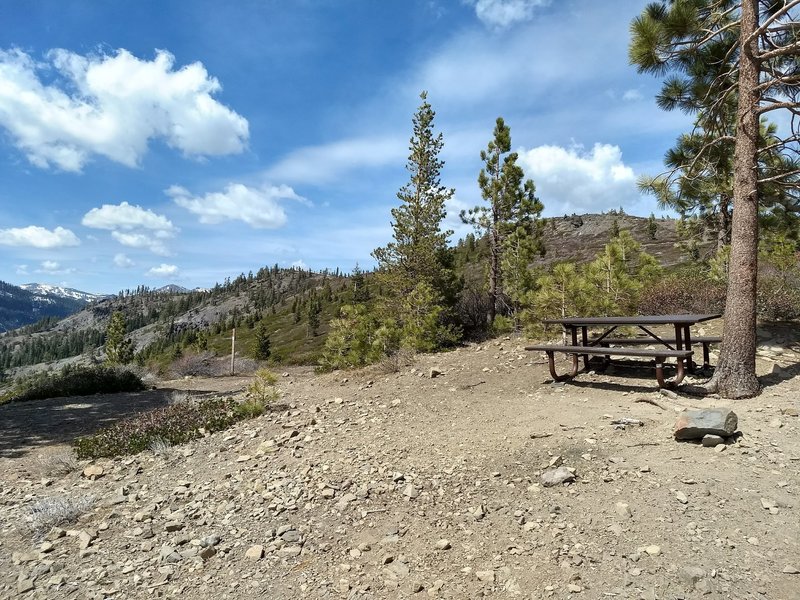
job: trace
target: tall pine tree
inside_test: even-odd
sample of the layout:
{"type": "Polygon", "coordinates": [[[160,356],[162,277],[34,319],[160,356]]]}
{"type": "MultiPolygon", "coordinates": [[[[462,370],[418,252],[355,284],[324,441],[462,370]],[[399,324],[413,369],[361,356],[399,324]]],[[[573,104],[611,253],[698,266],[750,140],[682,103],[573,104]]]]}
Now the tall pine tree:
{"type": "Polygon", "coordinates": [[[516,152],[511,152],[511,131],[502,118],[497,118],[493,140],[489,142],[487,149],[481,152],[481,159],[485,164],[479,175],[478,181],[485,204],[461,212],[462,222],[473,225],[479,234],[487,236],[490,248],[488,277],[489,311],[487,318],[490,328],[493,324],[504,297],[504,279],[508,281],[512,298],[516,295],[521,296],[525,291],[520,283],[526,279],[528,265],[536,253],[543,250],[541,239],[543,223],[538,219],[544,207],[536,196],[534,182],[529,179],[523,182],[524,172],[517,162],[518,156],[516,152]]]}
{"type": "Polygon", "coordinates": [[[401,329],[423,312],[436,313],[437,320],[426,320],[424,328],[413,327],[414,335],[404,341],[416,350],[430,350],[446,345],[454,340],[454,332],[445,322],[444,305],[452,277],[446,240],[453,232],[441,229],[446,213],[445,204],[456,192],[441,184],[441,173],[444,163],[439,156],[444,144],[442,133],[433,133],[435,113],[427,100],[426,91],[420,94],[422,102],[412,119],[413,131],[409,146],[409,155],[406,167],[411,179],[396,193],[401,205],[391,210],[394,241],[373,251],[373,257],[378,261],[379,269],[377,279],[386,296],[382,312],[384,321],[394,320],[401,329]]]}

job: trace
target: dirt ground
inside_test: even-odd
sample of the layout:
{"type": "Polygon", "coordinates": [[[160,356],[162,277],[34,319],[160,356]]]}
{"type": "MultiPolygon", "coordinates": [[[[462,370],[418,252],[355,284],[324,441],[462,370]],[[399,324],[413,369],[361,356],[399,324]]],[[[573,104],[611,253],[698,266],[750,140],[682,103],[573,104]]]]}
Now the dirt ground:
{"type": "Polygon", "coordinates": [[[0,597],[61,598],[471,598],[800,599],[800,417],[800,347],[792,330],[770,335],[762,345],[758,366],[765,388],[758,398],[736,401],[659,394],[651,371],[614,366],[611,372],[582,374],[564,385],[550,382],[543,356],[525,351],[521,339],[499,340],[417,360],[394,374],[377,369],[320,375],[307,368],[290,368],[278,378],[282,397],[275,409],[256,419],[163,453],[96,461],[102,472],[96,479],[83,476],[86,461],[68,475],[51,475],[48,458],[66,452],[69,439],[121,416],[190,396],[241,391],[248,378],[192,379],[167,382],[150,392],[0,406],[0,597]],[[722,450],[673,441],[672,428],[680,409],[728,405],[738,414],[740,434],[722,450]],[[27,530],[36,501],[53,497],[79,497],[89,494],[95,506],[76,522],[35,541],[27,530]],[[540,472],[561,463],[575,470],[574,484],[542,487],[540,472]],[[626,416],[644,423],[617,429],[610,421],[626,416]]]}

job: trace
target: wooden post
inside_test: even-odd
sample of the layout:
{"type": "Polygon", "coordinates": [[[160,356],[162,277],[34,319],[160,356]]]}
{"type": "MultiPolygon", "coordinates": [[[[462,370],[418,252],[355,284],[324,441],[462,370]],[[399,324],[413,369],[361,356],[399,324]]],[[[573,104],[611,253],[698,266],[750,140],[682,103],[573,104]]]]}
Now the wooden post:
{"type": "Polygon", "coordinates": [[[235,375],[235,335],[235,326],[232,331],[231,346],[231,352],[230,373],[231,376],[235,375]]]}

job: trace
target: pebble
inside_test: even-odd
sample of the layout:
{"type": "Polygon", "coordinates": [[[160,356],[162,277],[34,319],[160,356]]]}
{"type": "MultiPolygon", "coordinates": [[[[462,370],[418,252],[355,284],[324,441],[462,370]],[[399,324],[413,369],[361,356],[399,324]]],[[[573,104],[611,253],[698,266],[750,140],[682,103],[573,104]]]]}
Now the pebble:
{"type": "Polygon", "coordinates": [[[623,517],[632,518],[632,512],[628,504],[621,502],[617,502],[615,506],[615,510],[619,516],[623,517]]]}
{"type": "Polygon", "coordinates": [[[487,570],[485,571],[476,571],[475,575],[478,580],[482,582],[493,583],[496,577],[494,570],[487,570]]]}
{"type": "Polygon", "coordinates": [[[683,492],[678,490],[675,494],[677,500],[682,504],[688,504],[688,499],[687,495],[683,492]]]}
{"type": "Polygon", "coordinates": [[[260,560],[264,555],[264,547],[261,545],[253,545],[246,551],[245,555],[247,559],[254,562],[260,560]]]}
{"type": "Polygon", "coordinates": [[[104,475],[104,468],[99,465],[88,465],[83,471],[83,476],[90,479],[94,480],[99,478],[104,475]]]}
{"type": "Polygon", "coordinates": [[[438,550],[447,550],[451,548],[451,544],[449,540],[445,539],[441,539],[437,541],[435,545],[438,550]]]}
{"type": "Polygon", "coordinates": [[[541,474],[540,479],[541,484],[545,487],[550,487],[574,481],[576,476],[564,466],[561,466],[555,469],[549,469],[541,474]]]}
{"type": "Polygon", "coordinates": [[[800,574],[800,568],[797,566],[791,565],[787,565],[782,569],[782,573],[787,574],[800,574]]]}
{"type": "Polygon", "coordinates": [[[715,447],[720,444],[724,444],[725,442],[724,438],[718,435],[711,434],[707,434],[703,437],[701,442],[703,447],[715,447]]]}

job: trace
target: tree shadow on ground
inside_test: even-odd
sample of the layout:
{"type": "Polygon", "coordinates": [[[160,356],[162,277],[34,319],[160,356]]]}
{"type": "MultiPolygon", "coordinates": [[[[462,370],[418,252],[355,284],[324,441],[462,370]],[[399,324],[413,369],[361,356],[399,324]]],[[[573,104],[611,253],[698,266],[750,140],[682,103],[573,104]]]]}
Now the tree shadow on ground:
{"type": "Polygon", "coordinates": [[[10,403],[0,406],[0,458],[16,458],[46,446],[69,443],[78,437],[92,433],[100,428],[142,412],[166,406],[189,397],[200,397],[210,394],[207,390],[177,390],[166,388],[133,393],[104,394],[91,396],[56,398],[10,403]]]}

